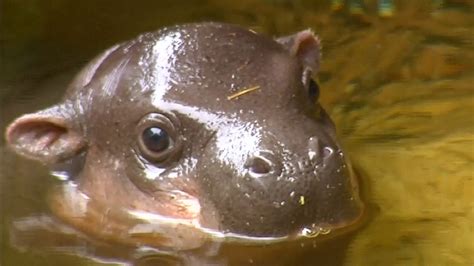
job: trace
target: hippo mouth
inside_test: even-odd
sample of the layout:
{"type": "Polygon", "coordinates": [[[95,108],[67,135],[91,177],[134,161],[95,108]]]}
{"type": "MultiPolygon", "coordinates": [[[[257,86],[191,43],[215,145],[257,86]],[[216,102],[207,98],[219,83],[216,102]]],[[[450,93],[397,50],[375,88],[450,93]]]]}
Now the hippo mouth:
{"type": "Polygon", "coordinates": [[[116,208],[90,198],[78,189],[76,185],[70,182],[65,182],[52,188],[48,201],[51,209],[57,217],[68,225],[96,239],[132,246],[146,246],[173,251],[198,249],[210,243],[237,243],[247,245],[263,245],[288,241],[311,239],[317,237],[322,241],[353,230],[354,225],[349,227],[346,225],[331,229],[317,226],[304,228],[297,236],[269,237],[255,237],[222,232],[204,227],[195,219],[171,218],[155,213],[139,210],[116,208]]]}
{"type": "Polygon", "coordinates": [[[201,208],[199,201],[195,195],[180,190],[162,191],[152,194],[142,190],[126,177],[109,175],[110,163],[105,167],[83,167],[88,164],[92,165],[90,156],[94,151],[89,150],[87,154],[83,153],[72,159],[53,165],[51,174],[61,181],[52,187],[48,195],[48,204],[54,215],[66,224],[95,239],[133,246],[143,246],[158,247],[162,249],[185,250],[198,248],[213,238],[220,238],[219,234],[202,226],[199,220],[199,215],[201,208]]]}
{"type": "Polygon", "coordinates": [[[54,215],[66,224],[94,239],[135,247],[140,246],[146,246],[171,251],[197,250],[208,246],[225,244],[264,245],[283,242],[318,238],[321,242],[353,230],[357,225],[340,224],[331,228],[318,226],[305,227],[296,235],[289,235],[278,237],[256,237],[220,231],[203,226],[197,218],[182,218],[165,216],[159,213],[145,210],[112,206],[106,202],[102,202],[90,197],[80,190],[76,183],[65,181],[51,189],[48,200],[49,205],[54,215]]]}
{"type": "MultiPolygon", "coordinates": [[[[91,198],[81,191],[76,184],[67,181],[53,187],[50,192],[48,200],[49,206],[56,217],[65,224],[93,239],[133,247],[146,247],[156,248],[162,252],[174,252],[190,250],[206,250],[210,246],[219,247],[223,244],[262,245],[283,242],[296,239],[292,236],[276,237],[255,237],[219,231],[202,226],[198,219],[181,218],[164,216],[159,213],[135,209],[118,208],[91,198]]],[[[304,230],[301,235],[307,238],[313,238],[319,234],[321,239],[325,239],[330,230],[321,230],[317,231],[313,230],[311,232],[304,230]]]]}
{"type": "Polygon", "coordinates": [[[196,219],[176,218],[172,218],[155,213],[150,212],[137,209],[118,207],[97,200],[89,197],[85,193],[78,189],[78,186],[71,182],[65,182],[53,188],[49,197],[49,205],[55,215],[61,220],[82,232],[99,239],[134,246],[140,245],[181,250],[193,249],[202,246],[215,233],[211,231],[207,231],[201,227],[196,219]]]}

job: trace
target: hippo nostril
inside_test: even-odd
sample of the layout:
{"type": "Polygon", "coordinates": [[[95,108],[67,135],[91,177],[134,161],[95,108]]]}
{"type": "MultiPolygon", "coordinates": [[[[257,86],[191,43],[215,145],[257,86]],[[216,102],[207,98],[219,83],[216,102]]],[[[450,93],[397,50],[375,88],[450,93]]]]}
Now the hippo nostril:
{"type": "Polygon", "coordinates": [[[248,158],[247,162],[245,163],[245,167],[248,171],[249,177],[257,178],[269,175],[273,175],[277,176],[281,174],[282,166],[281,160],[270,151],[265,150],[261,150],[252,156],[248,158]]]}
{"type": "Polygon", "coordinates": [[[323,158],[327,158],[331,156],[333,154],[334,150],[332,148],[328,147],[324,147],[322,151],[323,158]]]}
{"type": "Polygon", "coordinates": [[[330,146],[326,146],[326,144],[321,142],[317,137],[311,137],[308,141],[308,155],[309,159],[313,162],[320,163],[322,159],[326,159],[330,157],[334,153],[334,149],[330,146]]]}
{"type": "Polygon", "coordinates": [[[248,167],[249,171],[255,174],[266,174],[270,172],[271,170],[271,162],[270,162],[267,160],[260,157],[253,157],[248,167]]]}

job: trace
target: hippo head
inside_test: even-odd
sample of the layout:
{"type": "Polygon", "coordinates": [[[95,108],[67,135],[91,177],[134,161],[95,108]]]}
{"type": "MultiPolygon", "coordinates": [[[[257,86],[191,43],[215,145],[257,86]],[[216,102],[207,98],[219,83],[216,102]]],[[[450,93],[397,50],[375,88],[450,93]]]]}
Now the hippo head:
{"type": "Polygon", "coordinates": [[[319,40],[308,30],[275,40],[235,26],[215,23],[202,23],[178,26],[144,34],[133,40],[112,47],[94,59],[74,79],[61,102],[47,109],[20,117],[9,126],[6,135],[9,146],[23,156],[41,161],[51,167],[52,173],[63,180],[61,188],[53,191],[50,200],[51,209],[60,219],[87,233],[108,239],[129,241],[134,232],[146,232],[146,227],[136,227],[146,221],[157,224],[153,236],[140,241],[159,245],[179,235],[183,243],[204,232],[213,232],[256,239],[296,236],[319,229],[334,230],[351,226],[359,220],[364,209],[360,199],[356,180],[336,138],[334,125],[318,102],[319,89],[310,76],[318,71],[320,54],[319,40]]]}

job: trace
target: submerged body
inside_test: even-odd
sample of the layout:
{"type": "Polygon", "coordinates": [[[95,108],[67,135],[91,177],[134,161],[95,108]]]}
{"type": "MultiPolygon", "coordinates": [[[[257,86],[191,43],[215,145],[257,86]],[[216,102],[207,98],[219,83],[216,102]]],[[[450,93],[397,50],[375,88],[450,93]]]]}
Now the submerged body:
{"type": "Polygon", "coordinates": [[[104,240],[176,250],[196,249],[209,239],[230,237],[255,241],[273,239],[289,239],[351,227],[359,221],[363,211],[356,180],[336,138],[334,125],[317,101],[318,89],[310,77],[319,70],[319,42],[309,30],[274,40],[251,31],[227,24],[203,23],[171,27],[152,33],[146,33],[131,41],[114,46],[97,57],[80,72],[71,84],[62,102],[44,110],[18,118],[7,130],[7,142],[16,152],[49,165],[55,175],[64,177],[63,185],[51,193],[50,206],[60,219],[91,236],[104,240]]]}

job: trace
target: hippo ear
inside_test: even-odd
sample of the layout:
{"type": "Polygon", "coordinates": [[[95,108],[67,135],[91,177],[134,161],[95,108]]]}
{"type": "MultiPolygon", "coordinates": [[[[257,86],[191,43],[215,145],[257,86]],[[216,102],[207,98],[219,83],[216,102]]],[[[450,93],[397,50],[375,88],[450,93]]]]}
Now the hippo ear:
{"type": "Polygon", "coordinates": [[[296,57],[302,64],[304,68],[303,77],[303,84],[308,85],[312,74],[316,74],[319,70],[321,53],[321,46],[319,38],[310,30],[308,29],[289,36],[281,37],[275,40],[284,46],[290,53],[291,55],[296,57]]]}
{"type": "Polygon", "coordinates": [[[6,140],[8,145],[16,152],[28,158],[36,160],[49,164],[58,162],[67,158],[79,152],[85,145],[84,138],[77,132],[71,128],[60,106],[55,106],[36,113],[23,115],[10,124],[6,131],[6,140]]]}

